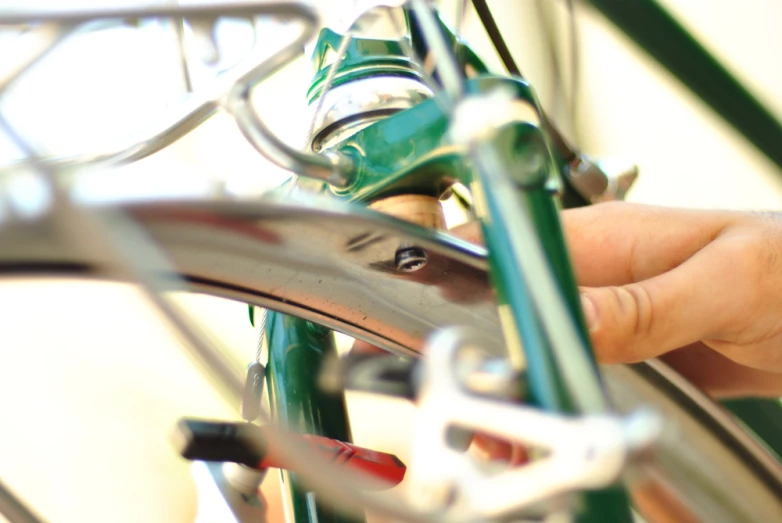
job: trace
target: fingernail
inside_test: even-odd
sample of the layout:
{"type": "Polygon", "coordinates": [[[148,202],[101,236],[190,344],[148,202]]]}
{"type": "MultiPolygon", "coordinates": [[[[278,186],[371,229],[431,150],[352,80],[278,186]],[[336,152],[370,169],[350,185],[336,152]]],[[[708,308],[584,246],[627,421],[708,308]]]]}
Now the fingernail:
{"type": "Polygon", "coordinates": [[[596,326],[597,322],[597,311],[595,306],[592,300],[585,293],[580,295],[582,309],[587,326],[589,330],[593,330],[596,326]]]}

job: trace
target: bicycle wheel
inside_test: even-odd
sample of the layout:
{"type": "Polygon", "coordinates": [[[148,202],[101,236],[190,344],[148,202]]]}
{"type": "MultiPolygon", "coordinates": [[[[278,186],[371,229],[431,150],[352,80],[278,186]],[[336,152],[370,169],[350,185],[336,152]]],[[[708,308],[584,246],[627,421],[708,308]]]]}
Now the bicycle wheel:
{"type": "MultiPolygon", "coordinates": [[[[121,204],[121,208],[139,221],[173,262],[179,274],[197,291],[267,307],[325,325],[388,350],[406,354],[418,354],[428,334],[453,324],[475,326],[486,349],[501,355],[499,322],[491,301],[482,249],[443,234],[427,230],[366,210],[331,201],[312,199],[301,203],[200,201],[121,204]],[[428,267],[415,273],[401,274],[388,269],[398,245],[411,241],[429,251],[428,267]],[[355,239],[363,239],[359,249],[355,239]]],[[[603,367],[605,378],[618,407],[624,411],[647,405],[664,414],[667,428],[653,458],[644,467],[652,485],[640,499],[645,511],[658,511],[648,521],[661,521],[674,510],[679,522],[690,516],[702,521],[774,521],[782,519],[782,471],[769,454],[745,434],[712,402],[658,361],[632,366],[603,367]]],[[[102,278],[95,261],[52,235],[46,215],[36,220],[10,223],[0,230],[0,273],[9,278],[18,274],[102,278]]]]}

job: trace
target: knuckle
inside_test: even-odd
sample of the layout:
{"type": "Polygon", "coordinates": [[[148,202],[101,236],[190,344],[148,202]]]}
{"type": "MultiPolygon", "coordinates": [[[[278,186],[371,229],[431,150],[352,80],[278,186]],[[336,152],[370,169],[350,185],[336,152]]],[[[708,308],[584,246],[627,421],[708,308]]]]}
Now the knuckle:
{"type": "Polygon", "coordinates": [[[775,267],[780,261],[779,248],[762,236],[752,234],[733,237],[722,246],[721,255],[721,260],[716,260],[720,265],[720,270],[724,272],[726,278],[735,279],[738,285],[736,291],[744,295],[745,300],[752,297],[746,295],[759,288],[758,284],[763,281],[767,281],[767,274],[775,272],[775,267]]]}
{"type": "Polygon", "coordinates": [[[775,273],[779,270],[782,263],[782,222],[780,213],[752,213],[753,220],[733,228],[726,234],[723,243],[725,261],[733,266],[740,266],[745,271],[750,271],[743,273],[753,278],[775,273]]]}
{"type": "Polygon", "coordinates": [[[632,284],[625,287],[624,289],[628,296],[630,321],[632,327],[632,331],[635,337],[642,337],[646,336],[652,331],[654,318],[653,314],[652,299],[646,287],[640,284],[632,284]]]}
{"type": "Polygon", "coordinates": [[[617,363],[637,360],[633,356],[637,351],[637,346],[644,344],[653,327],[652,300],[648,290],[641,284],[631,284],[623,286],[606,287],[600,290],[605,293],[600,308],[601,321],[598,328],[591,333],[593,343],[601,361],[605,363],[617,363]]]}
{"type": "Polygon", "coordinates": [[[771,310],[778,310],[780,301],[778,297],[782,291],[782,230],[778,223],[769,223],[770,218],[760,217],[755,220],[754,225],[738,228],[725,238],[720,247],[719,271],[730,285],[730,312],[707,333],[708,339],[725,337],[741,339],[756,336],[759,321],[771,310]]]}

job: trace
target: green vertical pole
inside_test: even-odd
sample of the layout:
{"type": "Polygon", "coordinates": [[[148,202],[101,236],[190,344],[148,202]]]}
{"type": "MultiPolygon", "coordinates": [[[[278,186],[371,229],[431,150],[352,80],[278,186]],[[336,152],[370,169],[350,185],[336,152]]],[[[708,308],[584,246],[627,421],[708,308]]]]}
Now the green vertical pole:
{"type": "MultiPolygon", "coordinates": [[[[336,353],[334,332],[309,322],[269,310],[266,322],[266,333],[269,350],[267,373],[267,384],[272,412],[275,420],[300,433],[319,435],[349,442],[351,438],[345,403],[343,394],[326,394],[317,386],[317,377],[324,359],[336,353]]],[[[293,473],[282,472],[283,489],[290,497],[290,513],[295,523],[354,523],[361,520],[340,514],[318,502],[315,493],[306,491],[293,473]]]]}
{"type": "MultiPolygon", "coordinates": [[[[546,188],[546,180],[552,164],[543,137],[536,128],[522,125],[500,131],[492,143],[476,144],[473,155],[477,178],[474,185],[477,208],[489,254],[490,275],[494,285],[512,360],[514,351],[520,353],[515,357],[526,359],[527,376],[533,401],[547,410],[562,413],[602,413],[611,408],[605,400],[581,311],[577,287],[570,264],[554,197],[546,188]],[[588,354],[573,354],[579,347],[569,347],[570,354],[580,357],[584,364],[575,378],[577,387],[567,386],[558,361],[552,357],[553,349],[549,335],[542,326],[536,303],[530,291],[530,279],[544,276],[522,266],[518,254],[521,250],[534,247],[522,243],[512,218],[514,209],[523,209],[529,216],[556,284],[556,289],[566,304],[569,316],[565,321],[573,321],[582,345],[588,354]],[[509,173],[511,181],[492,175],[498,172],[509,173]],[[577,396],[581,391],[594,400],[588,402],[577,396]],[[514,342],[515,335],[522,343],[514,342]]],[[[630,499],[623,487],[615,487],[583,494],[581,506],[577,519],[578,523],[631,523],[630,499]]]]}

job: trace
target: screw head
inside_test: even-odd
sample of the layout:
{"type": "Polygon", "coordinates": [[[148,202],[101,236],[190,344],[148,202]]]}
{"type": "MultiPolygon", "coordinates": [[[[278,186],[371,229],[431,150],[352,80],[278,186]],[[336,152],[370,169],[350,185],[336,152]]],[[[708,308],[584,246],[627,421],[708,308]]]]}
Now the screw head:
{"type": "Polygon", "coordinates": [[[395,255],[395,262],[397,269],[402,272],[414,272],[419,270],[427,264],[428,258],[426,251],[418,247],[404,247],[398,249],[395,255]]]}

